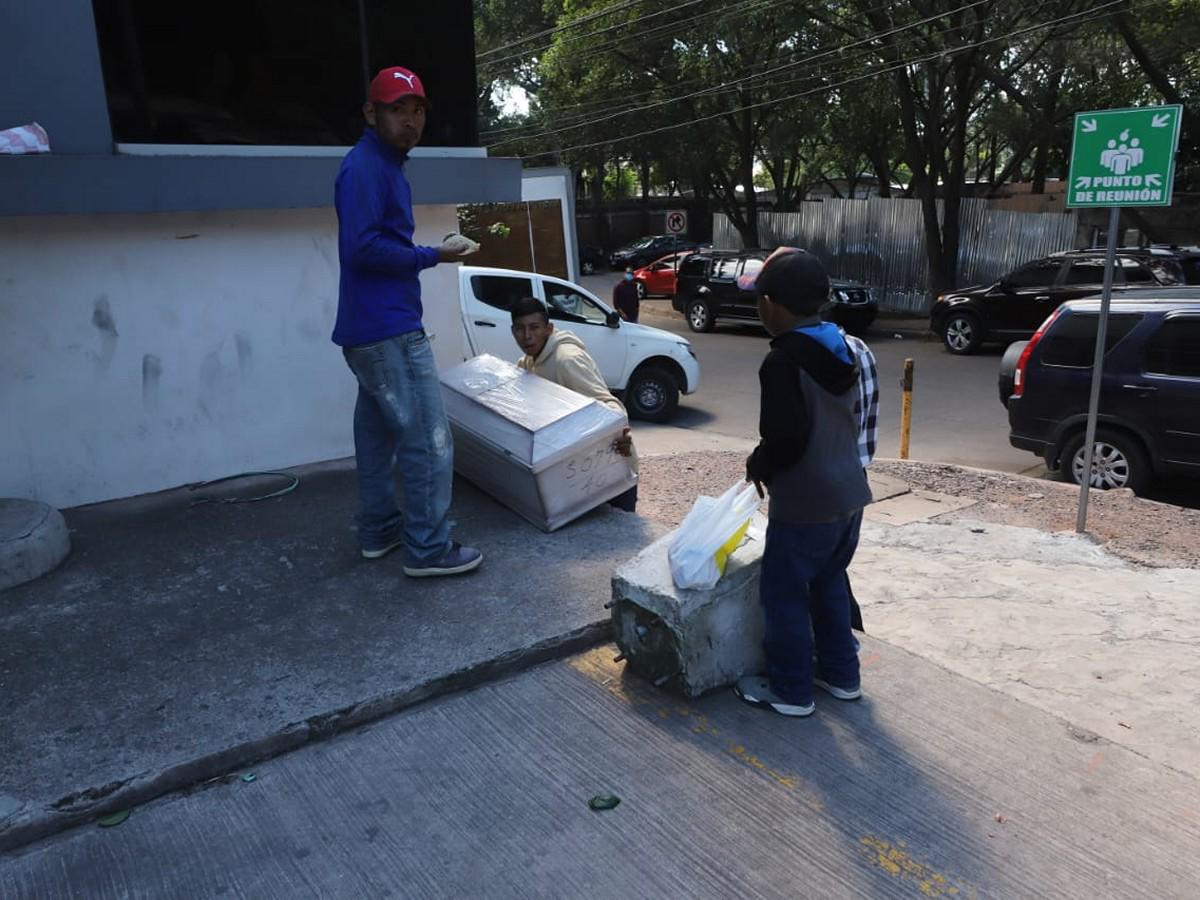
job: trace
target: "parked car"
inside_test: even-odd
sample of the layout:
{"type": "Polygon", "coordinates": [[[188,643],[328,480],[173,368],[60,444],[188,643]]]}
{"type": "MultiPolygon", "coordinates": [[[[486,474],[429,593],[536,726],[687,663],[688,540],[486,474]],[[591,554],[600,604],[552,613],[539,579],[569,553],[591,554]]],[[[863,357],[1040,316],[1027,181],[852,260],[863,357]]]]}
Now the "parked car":
{"type": "Polygon", "coordinates": [[[1190,246],[1164,245],[1152,245],[1151,249],[1160,249],[1169,251],[1177,257],[1183,272],[1185,283],[1191,285],[1200,285],[1200,246],[1190,246]]]}
{"type": "MultiPolygon", "coordinates": [[[[1140,494],[1156,477],[1170,473],[1200,474],[1200,288],[1194,287],[1135,288],[1112,300],[1107,330],[1091,485],[1102,489],[1126,487],[1140,494]]],[[[1057,308],[1029,340],[1010,345],[998,373],[1001,399],[1008,409],[1011,445],[1041,455],[1050,471],[1061,471],[1079,485],[1083,476],[1085,435],[1100,299],[1070,301],[1057,308]]]]}
{"type": "Polygon", "coordinates": [[[602,248],[592,245],[581,245],[579,251],[579,271],[581,275],[592,275],[607,264],[607,257],[602,248]]]}
{"type": "MultiPolygon", "coordinates": [[[[684,259],[679,269],[677,289],[673,302],[674,308],[685,315],[690,329],[696,332],[710,332],[719,318],[759,321],[756,294],[753,289],[753,282],[771,251],[763,250],[730,251],[724,250],[698,250],[684,259]]],[[[852,333],[863,334],[878,315],[878,306],[870,287],[831,278],[830,302],[822,312],[823,318],[836,323],[852,333]]]]}
{"type": "Polygon", "coordinates": [[[546,303],[555,328],[571,332],[582,339],[610,389],[622,397],[631,416],[654,422],[668,421],[676,411],[680,394],[693,393],[699,385],[700,368],[689,342],[667,331],[621,320],[612,308],[584,288],[563,279],[527,272],[465,265],[459,267],[459,296],[466,342],[470,356],[486,353],[512,361],[521,356],[511,334],[510,307],[515,300],[533,295],[546,303]]]}
{"type": "Polygon", "coordinates": [[[676,291],[676,275],[678,266],[696,250],[686,250],[670,254],[638,269],[633,272],[639,298],[643,299],[648,296],[673,296],[676,291]]]}
{"type": "Polygon", "coordinates": [[[678,236],[669,235],[647,236],[615,250],[610,256],[611,269],[623,269],[627,267],[640,268],[667,254],[683,250],[691,250],[700,247],[698,243],[678,236]]]}
{"type": "MultiPolygon", "coordinates": [[[[955,290],[938,296],[930,312],[930,330],[940,335],[947,350],[953,354],[964,355],[973,353],[985,342],[1009,342],[1029,338],[1050,313],[1063,302],[1099,293],[1102,289],[1106,250],[1094,248],[1053,254],[1025,264],[993,284],[955,290]]],[[[1123,248],[1118,251],[1113,285],[1116,292],[1139,286],[1184,284],[1185,280],[1178,253],[1160,248],[1139,249],[1123,248]]]]}

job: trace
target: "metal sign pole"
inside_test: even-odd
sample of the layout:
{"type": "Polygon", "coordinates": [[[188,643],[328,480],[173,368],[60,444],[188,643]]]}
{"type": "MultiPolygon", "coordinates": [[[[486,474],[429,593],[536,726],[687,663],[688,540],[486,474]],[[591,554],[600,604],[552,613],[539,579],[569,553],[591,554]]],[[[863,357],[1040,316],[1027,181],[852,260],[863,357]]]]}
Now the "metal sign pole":
{"type": "MultiPolygon", "coordinates": [[[[1102,372],[1114,269],[1117,233],[1119,227],[1120,207],[1114,205],[1110,211],[1108,228],[1102,297],[1097,330],[1089,404],[1084,446],[1084,457],[1076,529],[1077,533],[1085,533],[1086,521],[1092,472],[1094,445],[1102,380],[1102,372]]],[[[1064,464],[1073,466],[1073,460],[1064,460],[1064,464]]]]}

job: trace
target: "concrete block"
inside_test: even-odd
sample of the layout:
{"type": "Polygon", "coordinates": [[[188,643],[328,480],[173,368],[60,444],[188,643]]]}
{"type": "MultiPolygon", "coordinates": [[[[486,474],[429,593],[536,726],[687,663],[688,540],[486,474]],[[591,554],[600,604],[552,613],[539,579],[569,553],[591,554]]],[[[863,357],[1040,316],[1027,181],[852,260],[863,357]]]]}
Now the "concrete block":
{"type": "Polygon", "coordinates": [[[60,512],[47,504],[23,499],[0,499],[0,591],[35,579],[57,567],[69,555],[70,545],[68,529],[60,512]]]}
{"type": "Polygon", "coordinates": [[[674,587],[666,552],[674,532],[661,538],[615,571],[612,582],[613,596],[612,617],[616,642],[631,670],[657,684],[693,697],[734,682],[742,675],[762,671],[764,664],[762,649],[763,620],[758,591],[765,521],[758,520],[745,542],[730,556],[725,573],[714,588],[707,590],[682,590],[674,587]]]}

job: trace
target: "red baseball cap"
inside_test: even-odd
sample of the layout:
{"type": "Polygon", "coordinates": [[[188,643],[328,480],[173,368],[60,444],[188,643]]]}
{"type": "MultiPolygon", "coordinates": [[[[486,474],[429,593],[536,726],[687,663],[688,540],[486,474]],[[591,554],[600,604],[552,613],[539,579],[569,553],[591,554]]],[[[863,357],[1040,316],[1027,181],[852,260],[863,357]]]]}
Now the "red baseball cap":
{"type": "Polygon", "coordinates": [[[419,77],[409,69],[402,67],[390,67],[380,71],[370,83],[368,98],[370,102],[390,104],[409,96],[417,97],[429,106],[429,101],[425,93],[423,85],[419,77]]]}

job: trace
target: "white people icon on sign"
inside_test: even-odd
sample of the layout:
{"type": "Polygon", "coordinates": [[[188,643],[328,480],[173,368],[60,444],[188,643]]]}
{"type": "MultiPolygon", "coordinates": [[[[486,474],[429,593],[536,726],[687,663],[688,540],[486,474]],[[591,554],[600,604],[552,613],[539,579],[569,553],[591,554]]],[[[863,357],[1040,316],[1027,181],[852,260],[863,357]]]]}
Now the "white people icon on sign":
{"type": "Polygon", "coordinates": [[[1101,152],[1100,164],[1117,175],[1123,175],[1143,162],[1144,158],[1144,151],[1140,146],[1140,141],[1137,137],[1130,139],[1129,130],[1123,130],[1119,136],[1119,144],[1117,139],[1109,139],[1107,143],[1107,149],[1101,152]]]}

